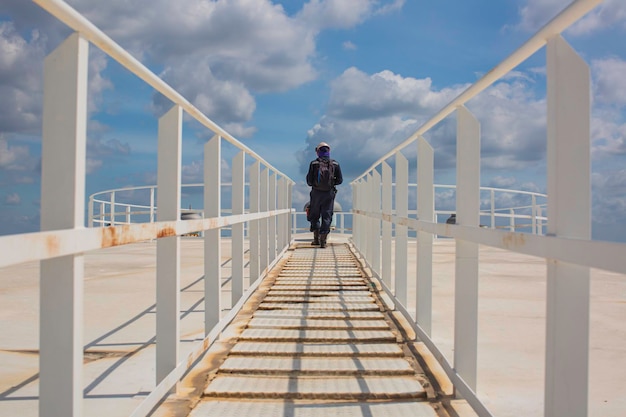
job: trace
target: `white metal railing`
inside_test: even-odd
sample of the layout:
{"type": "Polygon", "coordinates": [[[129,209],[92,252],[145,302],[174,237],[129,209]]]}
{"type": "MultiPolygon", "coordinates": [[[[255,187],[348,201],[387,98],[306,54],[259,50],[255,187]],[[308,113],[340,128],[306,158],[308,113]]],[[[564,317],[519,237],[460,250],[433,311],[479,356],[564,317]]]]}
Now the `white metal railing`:
{"type": "MultiPolygon", "coordinates": [[[[481,225],[494,229],[506,229],[510,231],[527,230],[534,234],[544,234],[544,229],[547,219],[544,214],[547,195],[535,192],[487,187],[480,187],[482,206],[480,212],[481,225]],[[499,202],[498,194],[513,196],[521,202],[513,206],[499,202]]],[[[157,210],[155,203],[157,185],[128,187],[102,191],[89,195],[88,212],[88,227],[104,227],[137,223],[151,223],[155,221],[157,210]],[[126,201],[123,196],[133,192],[133,199],[137,201],[136,191],[146,191],[143,199],[138,202],[126,201]]],[[[335,233],[352,234],[352,212],[335,212],[332,227],[335,233]]],[[[310,231],[305,212],[295,211],[292,215],[292,234],[310,231]]],[[[455,214],[455,209],[445,208],[445,204],[440,203],[440,207],[435,207],[435,220],[444,223],[450,215],[455,214]]],[[[434,184],[435,196],[456,189],[456,185],[442,185],[434,184]]],[[[181,217],[185,219],[185,214],[197,214],[204,217],[203,208],[187,209],[181,208],[181,217]]],[[[181,184],[182,189],[204,187],[203,183],[181,184]]],[[[417,210],[408,209],[409,217],[416,217],[417,210]]],[[[230,208],[222,208],[222,214],[231,212],[230,208]]],[[[221,187],[230,187],[232,183],[223,183],[221,187]]],[[[417,184],[409,184],[409,188],[416,188],[417,184]]]]}
{"type": "MultiPolygon", "coordinates": [[[[590,267],[626,274],[626,244],[591,240],[590,191],[590,80],[588,66],[559,34],[601,2],[597,0],[579,0],[574,2],[512,54],[452,101],[398,146],[382,157],[352,182],[354,223],[352,242],[383,284],[385,291],[399,302],[398,307],[412,324],[418,336],[429,348],[453,383],[457,394],[465,398],[480,417],[492,415],[477,396],[479,244],[546,259],[547,279],[545,398],[544,415],[549,417],[588,416],[590,291],[590,267]],[[523,233],[480,227],[480,124],[464,105],[470,100],[547,44],[547,230],[545,234],[523,233]],[[438,235],[454,238],[456,243],[453,362],[449,362],[432,340],[433,237],[438,235]],[[434,151],[423,135],[454,112],[457,119],[457,149],[456,224],[437,224],[434,206],[434,151]],[[417,147],[417,218],[409,216],[409,161],[401,152],[410,146],[417,147]],[[416,311],[414,320],[407,310],[407,262],[415,262],[416,311]],[[407,239],[409,230],[417,234],[417,255],[408,256],[407,239]],[[392,177],[395,181],[395,198],[392,194],[392,177]]],[[[528,209],[533,217],[540,214],[534,199],[528,209]]]]}
{"type": "MultiPolygon", "coordinates": [[[[112,246],[119,246],[152,239],[157,239],[156,305],[156,359],[154,367],[145,368],[146,373],[156,373],[156,386],[133,412],[132,416],[145,416],[164,397],[234,316],[267,272],[288,247],[291,240],[291,200],[293,181],[204,115],[183,97],[77,12],[61,0],[33,0],[75,32],[44,60],[44,74],[41,194],[41,232],[0,237],[0,268],[29,261],[40,261],[40,327],[39,416],[76,417],[83,415],[83,310],[84,253],[112,246]],[[85,228],[85,201],[88,52],[92,43],[132,73],[172,101],[173,107],[158,120],[158,195],[145,207],[126,206],[123,213],[127,221],[112,221],[110,227],[85,228]],[[180,332],[180,235],[204,230],[204,300],[204,342],[185,360],[179,362],[180,332]],[[204,179],[204,219],[181,220],[181,147],[184,116],[193,118],[215,135],[205,146],[204,179]],[[222,319],[220,228],[231,227],[232,310],[222,319]],[[220,198],[222,147],[225,143],[236,152],[232,162],[231,215],[223,216],[223,205],[220,198]],[[244,289],[244,223],[249,228],[249,288],[244,289]],[[132,223],[130,217],[135,209],[147,210],[153,223],[132,223]],[[158,206],[158,222],[153,210],[158,206]]],[[[114,213],[118,207],[113,201],[110,206],[114,213]]]]}

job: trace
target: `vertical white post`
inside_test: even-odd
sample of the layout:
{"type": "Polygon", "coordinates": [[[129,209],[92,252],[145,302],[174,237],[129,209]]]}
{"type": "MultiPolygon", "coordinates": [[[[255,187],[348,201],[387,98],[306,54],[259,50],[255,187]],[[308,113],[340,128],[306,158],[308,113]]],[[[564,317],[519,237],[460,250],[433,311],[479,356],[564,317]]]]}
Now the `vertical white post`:
{"type": "MultiPolygon", "coordinates": [[[[408,270],[407,266],[408,256],[408,238],[407,234],[408,228],[404,225],[396,224],[395,272],[395,293],[397,298],[403,306],[407,307],[407,278],[408,270]]],[[[408,217],[408,159],[400,152],[396,152],[395,156],[396,164],[396,186],[395,190],[396,216],[405,218],[408,217]]]]}
{"type": "MultiPolygon", "coordinates": [[[[75,32],[44,60],[44,97],[42,142],[41,231],[84,228],[87,98],[88,42],[75,32]]],[[[82,254],[67,256],[41,261],[40,276],[40,350],[39,417],[76,417],[82,415],[83,389],[82,377],[83,359],[83,294],[84,258],[82,254]]]]}
{"type": "MultiPolygon", "coordinates": [[[[286,222],[287,218],[286,215],[279,215],[278,220],[277,238],[278,250],[279,252],[283,249],[286,244],[286,228],[287,224],[286,222]]],[[[277,182],[277,209],[282,209],[286,207],[286,201],[285,203],[286,193],[286,179],[283,175],[277,182]]]]}
{"type": "Polygon", "coordinates": [[[491,224],[491,228],[495,230],[495,190],[491,189],[493,190],[490,190],[490,208],[491,224]]]}
{"type": "MultiPolygon", "coordinates": [[[[269,236],[269,261],[272,262],[276,257],[276,246],[277,238],[276,229],[277,217],[272,215],[269,220],[269,228],[268,232],[269,236]]],[[[269,200],[268,209],[272,211],[276,210],[276,199],[277,177],[276,173],[272,172],[270,176],[269,187],[269,200]]]]}
{"type": "MultiPolygon", "coordinates": [[[[268,255],[269,257],[268,224],[268,218],[264,218],[260,220],[260,269],[262,275],[265,271],[269,264],[268,255]]],[[[269,176],[269,169],[267,167],[261,171],[260,180],[260,211],[266,214],[269,204],[268,199],[269,194],[268,190],[269,176]]]]}
{"type": "Polygon", "coordinates": [[[531,195],[531,216],[532,234],[537,234],[537,218],[536,211],[537,213],[536,201],[536,197],[533,193],[533,195],[531,195]]]}
{"type": "Polygon", "coordinates": [[[113,191],[112,193],[111,191],[110,206],[110,226],[115,226],[116,224],[116,217],[115,212],[116,214],[116,210],[115,206],[116,206],[115,200],[116,202],[115,195],[115,191],[113,191]]]}
{"type": "MultiPolygon", "coordinates": [[[[292,198],[293,182],[289,181],[287,189],[287,204],[286,208],[291,208],[292,206],[292,198]]],[[[288,226],[287,243],[289,244],[291,243],[292,235],[292,217],[290,214],[288,217],[288,226]]]]}
{"type": "MultiPolygon", "coordinates": [[[[259,221],[255,220],[249,223],[250,258],[250,285],[260,276],[259,261],[259,221]]],[[[260,164],[257,160],[249,167],[249,195],[250,213],[259,213],[259,178],[260,172],[259,168],[260,164]]]]}
{"type": "MultiPolygon", "coordinates": [[[[387,221],[383,221],[382,228],[382,279],[390,289],[391,288],[392,282],[392,223],[387,221]]],[[[392,169],[386,162],[382,162],[382,212],[387,215],[392,215],[392,207],[393,203],[392,198],[392,169]]]]}
{"type": "Polygon", "coordinates": [[[155,205],[155,187],[151,187],[150,190],[150,223],[153,223],[155,219],[155,209],[154,211],[155,205]]]}
{"type": "MultiPolygon", "coordinates": [[[[221,265],[221,229],[211,229],[205,231],[204,244],[205,321],[205,335],[208,335],[212,328],[219,322],[222,309],[221,286],[222,282],[221,265]]],[[[204,204],[205,218],[217,218],[221,216],[221,137],[216,135],[204,146],[204,204]]]]}
{"type": "MultiPolygon", "coordinates": [[[[373,219],[372,252],[372,259],[371,264],[376,273],[381,274],[381,219],[373,219]]],[[[372,195],[372,205],[374,214],[380,215],[382,213],[381,198],[381,176],[375,168],[373,172],[372,195]]]]}
{"type": "MultiPolygon", "coordinates": [[[[176,368],[178,360],[179,338],[180,294],[180,236],[174,236],[157,239],[156,324],[156,380],[157,384],[176,368]]],[[[182,114],[182,108],[176,104],[172,109],[159,119],[158,132],[158,163],[157,184],[158,188],[157,201],[157,217],[159,221],[180,221],[181,189],[182,114]]]]}
{"type": "Polygon", "coordinates": [[[93,227],[93,223],[94,209],[93,204],[94,206],[93,196],[90,196],[89,198],[88,209],[88,227],[91,228],[93,227]]]}
{"type": "Polygon", "coordinates": [[[353,212],[355,209],[359,209],[358,202],[358,195],[359,191],[358,186],[358,181],[351,184],[352,192],[352,206],[353,210],[352,221],[352,238],[356,247],[360,250],[359,237],[359,232],[358,228],[359,216],[353,212]]]}
{"type": "MultiPolygon", "coordinates": [[[[366,259],[370,260],[371,254],[370,249],[372,244],[371,239],[370,233],[371,227],[371,219],[367,214],[363,218],[362,230],[363,232],[363,238],[361,244],[363,253],[366,259]]],[[[371,174],[369,174],[364,177],[364,180],[362,186],[361,202],[361,206],[366,213],[371,211],[371,174]]]]}
{"type": "MultiPolygon", "coordinates": [[[[232,250],[231,259],[232,257],[231,295],[232,305],[236,304],[243,294],[244,276],[244,223],[232,224],[232,229],[231,246],[232,250]]],[[[245,153],[241,151],[233,158],[232,167],[232,195],[231,199],[232,215],[240,215],[244,213],[245,183],[245,153]]]]}
{"type": "MultiPolygon", "coordinates": [[[[455,321],[454,342],[455,346],[454,359],[455,368],[471,389],[476,390],[477,370],[477,331],[478,309],[478,244],[457,239],[456,244],[455,289],[455,321]]],[[[457,109],[457,177],[456,200],[456,220],[459,225],[479,227],[480,189],[480,126],[477,120],[463,105],[457,109]]]]}
{"type": "Polygon", "coordinates": [[[126,224],[130,224],[131,222],[131,208],[130,206],[126,206],[125,215],[125,220],[126,224]]]}
{"type": "MultiPolygon", "coordinates": [[[[433,250],[433,234],[419,231],[417,235],[418,242],[417,251],[416,317],[416,322],[430,337],[432,328],[432,272],[433,250]]],[[[424,138],[420,137],[418,141],[418,156],[417,201],[418,219],[425,222],[434,222],[434,150],[424,138]]]]}
{"type": "MultiPolygon", "coordinates": [[[[588,66],[562,38],[558,35],[549,40],[547,47],[547,76],[548,134],[547,157],[548,185],[548,234],[575,239],[590,239],[590,78],[588,66]]],[[[588,370],[590,273],[589,268],[547,259],[547,294],[545,416],[550,417],[562,416],[581,417],[588,416],[588,370]]]]}

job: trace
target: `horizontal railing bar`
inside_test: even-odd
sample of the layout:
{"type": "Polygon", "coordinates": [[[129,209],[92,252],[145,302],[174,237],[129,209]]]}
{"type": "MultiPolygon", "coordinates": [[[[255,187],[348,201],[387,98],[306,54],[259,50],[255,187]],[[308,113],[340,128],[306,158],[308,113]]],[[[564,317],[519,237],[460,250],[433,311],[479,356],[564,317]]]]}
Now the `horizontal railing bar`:
{"type": "Polygon", "coordinates": [[[206,116],[183,96],[165,82],[93,24],[65,2],[61,0],[33,0],[34,2],[81,35],[106,53],[124,67],[176,104],[180,105],[186,112],[214,133],[220,136],[239,149],[245,152],[272,170],[284,176],[291,184],[295,184],[295,182],[273,166],[251,149],[241,143],[226,131],[206,116]]]}
{"type": "Polygon", "coordinates": [[[598,5],[603,0],[578,0],[572,2],[569,6],[549,22],[524,44],[509,56],[464,91],[419,128],[403,142],[383,156],[361,175],[353,180],[351,184],[362,178],[398,151],[405,148],[445,118],[455,111],[457,107],[463,105],[497,81],[544,46],[549,38],[560,33],[598,5]]]}
{"type": "Polygon", "coordinates": [[[293,209],[282,209],[264,212],[194,220],[169,221],[150,223],[141,223],[110,227],[82,228],[20,234],[18,238],[14,235],[0,237],[0,267],[5,267],[31,261],[35,261],[76,254],[109,247],[125,245],[164,237],[179,236],[194,232],[221,228],[235,224],[293,213],[293,209]]]}
{"type": "Polygon", "coordinates": [[[411,218],[407,218],[355,209],[352,209],[353,214],[361,215],[406,226],[413,230],[425,232],[435,235],[449,237],[507,250],[540,258],[557,260],[577,265],[626,274],[626,259],[623,255],[626,248],[625,244],[612,242],[572,239],[563,237],[540,235],[516,232],[506,232],[489,228],[479,228],[454,224],[446,224],[426,222],[411,218]]]}

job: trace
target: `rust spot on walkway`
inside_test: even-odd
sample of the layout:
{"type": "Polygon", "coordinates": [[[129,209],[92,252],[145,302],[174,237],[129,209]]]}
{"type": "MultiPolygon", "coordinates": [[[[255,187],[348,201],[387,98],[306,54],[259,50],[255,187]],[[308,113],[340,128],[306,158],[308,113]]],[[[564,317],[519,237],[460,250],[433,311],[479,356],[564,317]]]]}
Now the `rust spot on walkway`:
{"type": "Polygon", "coordinates": [[[129,232],[130,228],[127,226],[118,226],[116,227],[112,226],[110,227],[102,228],[101,237],[101,248],[123,245],[132,241],[132,237],[129,232]]]}

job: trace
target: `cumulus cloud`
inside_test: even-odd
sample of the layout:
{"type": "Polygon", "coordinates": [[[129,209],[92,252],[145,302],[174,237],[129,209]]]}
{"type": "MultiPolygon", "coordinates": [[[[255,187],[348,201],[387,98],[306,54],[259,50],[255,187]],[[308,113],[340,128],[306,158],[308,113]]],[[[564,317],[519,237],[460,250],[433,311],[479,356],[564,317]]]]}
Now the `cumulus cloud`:
{"type": "Polygon", "coordinates": [[[19,194],[15,193],[10,193],[5,196],[5,201],[4,201],[6,205],[19,205],[21,202],[21,198],[19,194]]]}
{"type": "Polygon", "coordinates": [[[0,98],[0,132],[10,133],[15,132],[24,132],[31,133],[37,131],[40,125],[42,106],[42,67],[45,45],[45,40],[36,29],[26,39],[18,32],[12,22],[1,22],[0,27],[0,98]]]}
{"type": "MultiPolygon", "coordinates": [[[[621,0],[606,0],[569,28],[566,32],[575,36],[584,35],[601,30],[604,30],[617,24],[621,24],[624,28],[624,19],[626,16],[626,3],[621,0]]],[[[573,0],[526,0],[525,4],[519,8],[519,14],[520,20],[516,28],[529,32],[535,32],[547,23],[570,4],[573,0]]]]}
{"type": "Polygon", "coordinates": [[[623,29],[626,28],[625,22],[626,16],[626,3],[622,0],[604,0],[604,2],[598,6],[586,16],[572,26],[567,32],[576,36],[585,35],[617,25],[621,25],[623,29]]]}

